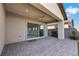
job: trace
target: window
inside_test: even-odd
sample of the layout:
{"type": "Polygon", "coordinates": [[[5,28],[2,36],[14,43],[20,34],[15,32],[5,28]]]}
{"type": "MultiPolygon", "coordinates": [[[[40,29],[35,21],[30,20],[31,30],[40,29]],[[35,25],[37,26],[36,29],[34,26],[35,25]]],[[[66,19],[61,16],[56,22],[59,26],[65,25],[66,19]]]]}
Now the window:
{"type": "Polygon", "coordinates": [[[55,26],[48,26],[48,29],[55,29],[55,26]]]}

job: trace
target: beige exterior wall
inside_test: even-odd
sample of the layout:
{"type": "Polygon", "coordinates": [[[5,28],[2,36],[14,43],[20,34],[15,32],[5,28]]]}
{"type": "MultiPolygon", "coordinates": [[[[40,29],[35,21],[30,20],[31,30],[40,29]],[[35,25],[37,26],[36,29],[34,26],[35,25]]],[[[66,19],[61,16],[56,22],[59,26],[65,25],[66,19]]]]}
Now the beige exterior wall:
{"type": "Polygon", "coordinates": [[[5,17],[4,10],[2,4],[0,4],[0,56],[3,49],[5,42],[5,17]]]}
{"type": "Polygon", "coordinates": [[[27,32],[28,34],[27,29],[27,23],[30,22],[28,23],[41,24],[45,24],[43,23],[31,20],[25,18],[11,13],[7,13],[6,18],[6,44],[13,43],[14,43],[27,40],[31,40],[32,39],[27,39],[27,32]]]}
{"type": "Polygon", "coordinates": [[[25,18],[23,18],[23,17],[12,14],[10,14],[10,13],[6,15],[6,44],[18,42],[26,40],[25,39],[25,18]]]}

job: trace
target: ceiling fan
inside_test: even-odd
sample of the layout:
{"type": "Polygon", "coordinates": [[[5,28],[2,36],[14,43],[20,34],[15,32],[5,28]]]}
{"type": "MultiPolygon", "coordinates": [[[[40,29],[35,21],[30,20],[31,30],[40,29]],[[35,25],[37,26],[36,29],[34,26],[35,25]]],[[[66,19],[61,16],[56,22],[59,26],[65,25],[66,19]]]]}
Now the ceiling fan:
{"type": "Polygon", "coordinates": [[[41,15],[43,16],[40,16],[40,20],[43,20],[45,17],[45,15],[41,15]]]}

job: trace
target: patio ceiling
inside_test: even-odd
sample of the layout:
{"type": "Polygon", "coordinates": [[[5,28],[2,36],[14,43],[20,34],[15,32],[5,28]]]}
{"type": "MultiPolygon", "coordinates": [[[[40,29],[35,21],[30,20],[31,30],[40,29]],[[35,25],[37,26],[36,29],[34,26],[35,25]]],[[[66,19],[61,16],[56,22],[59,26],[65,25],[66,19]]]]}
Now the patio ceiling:
{"type": "MultiPolygon", "coordinates": [[[[64,24],[68,24],[72,22],[70,20],[66,20],[65,19],[64,24]]],[[[55,23],[51,23],[47,25],[49,26],[56,25],[59,23],[56,22],[55,23]]]]}
{"type": "Polygon", "coordinates": [[[8,3],[4,4],[5,10],[8,12],[14,13],[18,15],[19,15],[33,19],[33,20],[42,22],[47,23],[57,22],[57,20],[53,17],[46,13],[42,11],[37,8],[36,8],[30,4],[26,3],[27,4],[13,4],[15,3],[11,4],[6,4],[8,3]]]}
{"type": "Polygon", "coordinates": [[[32,3],[30,4],[44,12],[53,17],[59,21],[62,19],[67,20],[67,16],[65,11],[64,8],[63,3],[32,3]]]}

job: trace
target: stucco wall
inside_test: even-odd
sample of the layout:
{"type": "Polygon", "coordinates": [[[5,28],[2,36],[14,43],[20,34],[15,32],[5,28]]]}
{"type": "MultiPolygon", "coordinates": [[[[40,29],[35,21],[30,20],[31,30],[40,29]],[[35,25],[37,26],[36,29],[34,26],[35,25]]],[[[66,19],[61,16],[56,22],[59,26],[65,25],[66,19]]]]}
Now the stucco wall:
{"type": "Polygon", "coordinates": [[[20,41],[24,41],[25,39],[25,18],[15,15],[16,14],[7,13],[6,18],[6,42],[5,40],[6,44],[11,43],[19,42],[20,41]]]}
{"type": "Polygon", "coordinates": [[[6,18],[6,44],[19,42],[22,41],[28,40],[27,37],[27,25],[28,21],[30,23],[40,24],[44,24],[43,23],[31,20],[28,19],[15,14],[9,13],[7,13],[6,18]],[[25,32],[25,30],[26,30],[26,31],[25,32]]]}
{"type": "Polygon", "coordinates": [[[4,10],[2,4],[0,4],[0,56],[3,49],[5,41],[5,17],[4,10]]]}

